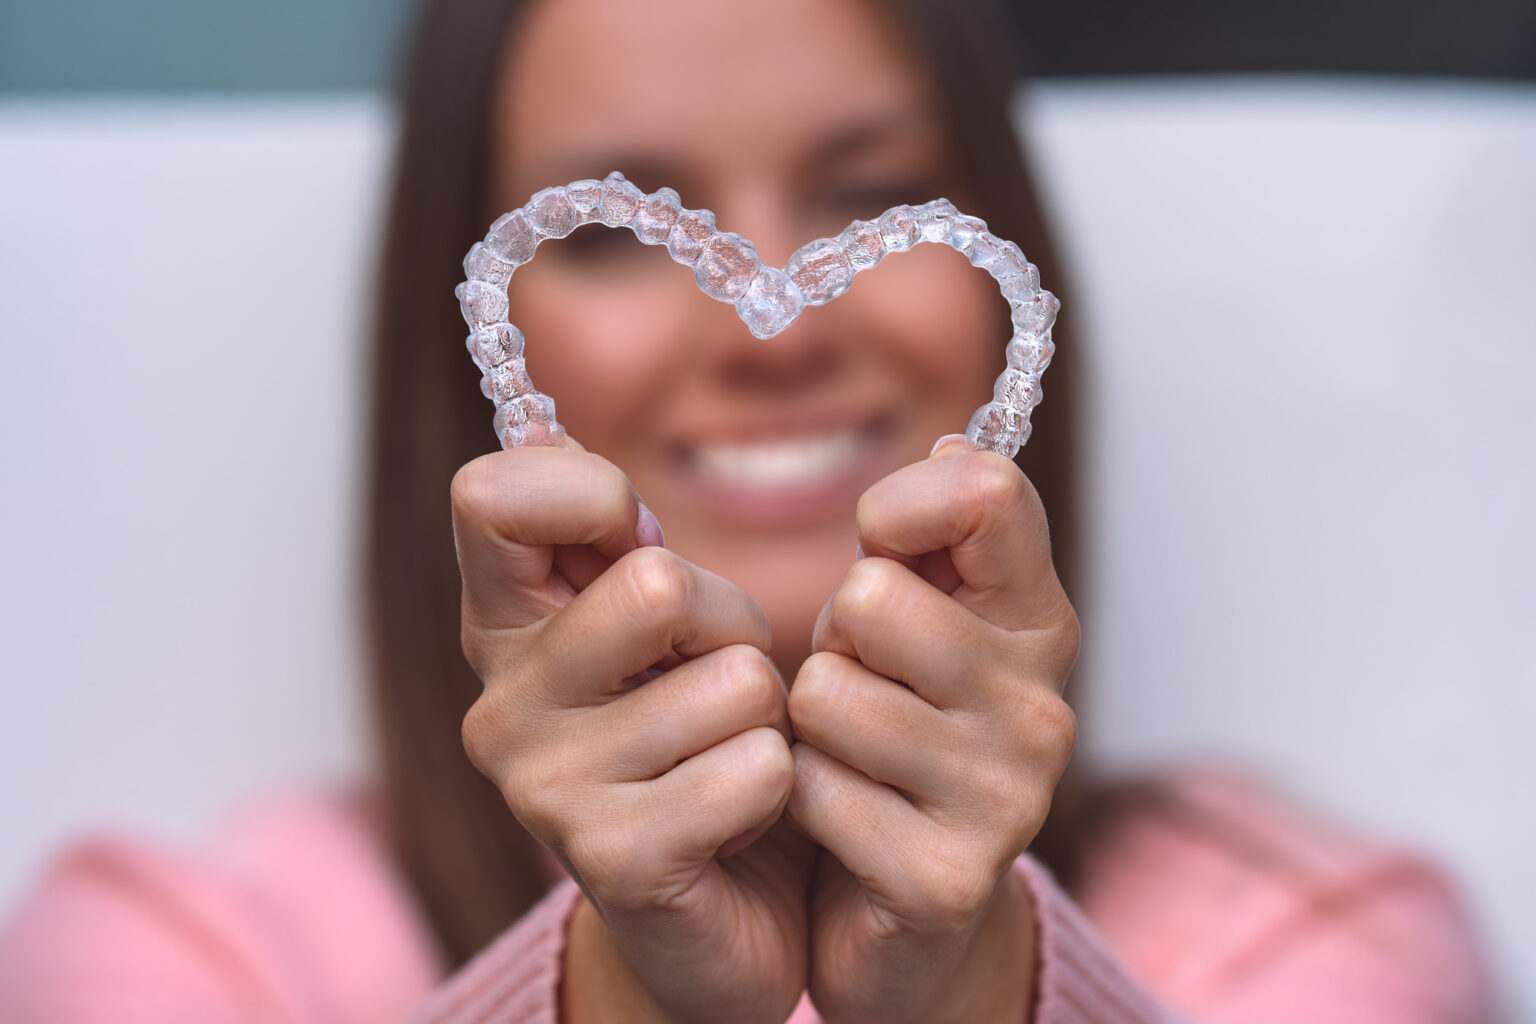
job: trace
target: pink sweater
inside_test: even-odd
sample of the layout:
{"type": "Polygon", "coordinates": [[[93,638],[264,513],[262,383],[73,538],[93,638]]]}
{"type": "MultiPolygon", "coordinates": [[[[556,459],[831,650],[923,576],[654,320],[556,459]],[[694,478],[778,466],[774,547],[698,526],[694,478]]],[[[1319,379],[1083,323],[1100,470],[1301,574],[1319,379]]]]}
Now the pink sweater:
{"type": "MultiPolygon", "coordinates": [[[[373,829],[352,803],[331,795],[276,799],[238,816],[195,856],[116,839],[86,841],[63,854],[0,936],[0,1021],[57,1024],[105,1021],[216,1024],[243,1022],[555,1022],[565,922],[580,893],[568,880],[462,970],[447,976],[411,897],[373,829]]],[[[1097,849],[1077,905],[1064,896],[1044,870],[1026,855],[1016,866],[1035,898],[1040,926],[1035,1024],[1131,1024],[1170,1020],[1265,1024],[1481,1024],[1492,1018],[1489,991],[1466,923],[1441,875],[1410,856],[1329,832],[1234,782],[1202,777],[1182,784],[1184,793],[1230,828],[1202,829],[1148,814],[1128,819],[1097,849]]],[[[818,1020],[805,999],[790,1020],[797,1024],[818,1020]]]]}

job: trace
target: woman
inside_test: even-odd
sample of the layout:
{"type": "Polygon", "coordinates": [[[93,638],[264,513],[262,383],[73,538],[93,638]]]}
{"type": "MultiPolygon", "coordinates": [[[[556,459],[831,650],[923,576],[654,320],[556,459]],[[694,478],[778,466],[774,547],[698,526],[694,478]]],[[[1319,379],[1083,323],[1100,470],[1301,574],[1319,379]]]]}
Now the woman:
{"type": "Polygon", "coordinates": [[[963,426],[1000,367],[1006,315],[987,278],[936,245],[894,257],[770,342],[756,341],[661,252],[597,227],[550,244],[511,281],[512,318],[529,336],[529,366],[578,445],[478,455],[494,443],[447,299],[469,240],[537,188],[620,169],[647,190],[670,184],[777,265],[797,246],[896,204],[948,195],[1060,278],[1011,133],[995,35],[974,11],[858,0],[801,0],[749,8],[703,1],[538,0],[525,6],[453,0],[430,7],[415,50],[386,259],[377,368],[371,591],[386,772],[378,816],[327,800],[283,804],[251,817],[197,864],[111,843],[76,851],[12,931],[1,987],[19,1019],[70,1019],[84,993],[155,1019],[730,1020],[1157,1020],[1176,1010],[1210,1020],[1478,1020],[1486,1008],[1460,922],[1434,875],[1401,856],[1322,834],[1221,783],[1152,789],[1114,816],[1059,786],[1075,731],[1060,692],[1076,654],[1077,624],[1050,555],[1070,552],[1070,344],[1064,344],[1021,466],[933,440],[963,426]],[[1040,866],[1052,862],[1092,924],[1040,866]]]}

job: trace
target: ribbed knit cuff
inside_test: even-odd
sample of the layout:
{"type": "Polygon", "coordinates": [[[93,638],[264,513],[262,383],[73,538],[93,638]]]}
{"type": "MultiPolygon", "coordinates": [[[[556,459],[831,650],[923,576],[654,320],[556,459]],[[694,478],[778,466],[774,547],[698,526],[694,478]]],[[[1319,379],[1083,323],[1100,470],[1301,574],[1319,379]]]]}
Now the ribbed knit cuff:
{"type": "Polygon", "coordinates": [[[1160,1004],[1136,982],[1042,865],[1027,855],[1019,858],[1015,865],[1033,899],[1038,935],[1033,1024],[1173,1024],[1178,1018],[1160,1004]]]}
{"type": "MultiPolygon", "coordinates": [[[[1025,855],[1015,865],[1032,898],[1039,933],[1033,1024],[1171,1024],[1178,1019],[1134,980],[1041,865],[1025,855]]],[[[554,1024],[558,1021],[558,991],[567,924],[581,891],[569,880],[556,887],[539,905],[441,986],[417,1019],[422,1024],[489,1024],[508,1021],[554,1024]]]]}
{"type": "Polygon", "coordinates": [[[416,1020],[421,1024],[506,1024],[557,1024],[559,1017],[559,987],[568,920],[581,894],[574,882],[566,881],[556,886],[536,907],[440,986],[416,1020]]]}

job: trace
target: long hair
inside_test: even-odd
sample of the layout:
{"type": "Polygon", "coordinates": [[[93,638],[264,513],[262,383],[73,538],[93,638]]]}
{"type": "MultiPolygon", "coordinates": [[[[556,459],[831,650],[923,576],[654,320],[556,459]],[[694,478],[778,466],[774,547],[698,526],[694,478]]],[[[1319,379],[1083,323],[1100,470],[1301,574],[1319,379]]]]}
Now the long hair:
{"type": "MultiPolygon", "coordinates": [[[[523,5],[513,0],[427,0],[404,68],[401,127],[383,251],[374,329],[366,599],[384,803],[390,842],[451,965],[462,964],[526,911],[545,891],[542,857],[494,787],[472,767],[461,746],[461,720],[482,689],[460,652],[460,587],[448,503],[449,482],[459,466],[495,447],[488,408],[477,393],[477,372],[465,354],[453,293],[467,247],[485,232],[489,198],[494,84],[523,5]]],[[[959,169],[979,203],[975,210],[1000,236],[1017,240],[1056,293],[1062,293],[1062,270],[1013,130],[1009,103],[1017,80],[1001,28],[981,3],[940,5],[922,0],[891,0],[888,11],[927,70],[959,169]]],[[[1034,412],[1035,436],[1019,458],[1050,515],[1057,568],[1071,594],[1076,538],[1073,347],[1059,328],[1057,356],[1047,376],[1048,400],[1034,412]]],[[[1073,825],[1070,781],[1058,790],[1056,810],[1032,849],[1064,878],[1070,874],[1073,825]]]]}

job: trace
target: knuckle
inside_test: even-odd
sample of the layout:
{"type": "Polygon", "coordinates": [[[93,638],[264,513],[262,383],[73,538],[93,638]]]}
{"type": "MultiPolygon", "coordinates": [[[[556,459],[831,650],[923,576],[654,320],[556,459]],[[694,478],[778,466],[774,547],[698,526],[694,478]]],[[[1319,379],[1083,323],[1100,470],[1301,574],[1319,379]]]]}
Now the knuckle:
{"type": "Polygon", "coordinates": [[[569,742],[529,746],[501,787],[503,795],[514,815],[535,838],[552,849],[569,852],[571,836],[587,834],[590,844],[606,837],[618,841],[626,834],[617,829],[617,815],[594,815],[594,808],[600,807],[602,794],[608,789],[600,779],[590,774],[573,770],[573,766],[591,762],[590,753],[578,745],[569,742]]]}
{"type": "Polygon", "coordinates": [[[514,815],[539,837],[556,831],[560,808],[570,787],[569,760],[557,745],[537,741],[538,731],[530,729],[531,712],[526,700],[519,697],[516,682],[508,680],[486,689],[469,708],[461,723],[461,743],[472,765],[498,787],[514,815]]]}
{"type": "Polygon", "coordinates": [[[1055,694],[1039,693],[1036,698],[1028,702],[1028,720],[1026,724],[1029,747],[1037,763],[1041,761],[1058,775],[1064,770],[1075,748],[1077,739],[1077,717],[1069,705],[1055,694]]]}
{"type": "Polygon", "coordinates": [[[834,623],[843,626],[854,626],[880,618],[888,607],[898,585],[901,568],[897,563],[881,558],[866,558],[855,563],[834,595],[831,604],[831,617],[834,623]]]}
{"type": "Polygon", "coordinates": [[[617,564],[622,567],[619,582],[624,601],[629,602],[632,610],[649,612],[670,621],[682,618],[688,601],[691,583],[687,569],[676,555],[664,548],[645,547],[629,552],[617,564]]]}
{"type": "Polygon", "coordinates": [[[507,680],[486,689],[467,711],[461,723],[461,739],[469,761],[496,786],[513,816],[540,842],[554,849],[564,849],[574,824],[584,818],[597,784],[591,774],[573,771],[573,765],[587,764],[580,742],[568,728],[558,728],[543,715],[514,680],[507,680]]]}
{"type": "Polygon", "coordinates": [[[843,656],[831,652],[823,651],[814,653],[803,662],[789,693],[788,712],[792,723],[808,723],[822,716],[831,701],[831,693],[835,685],[836,674],[843,656]]]}
{"type": "Polygon", "coordinates": [[[1033,487],[1018,467],[1009,460],[998,458],[973,458],[967,468],[968,481],[972,499],[977,506],[989,513],[1017,515],[1022,507],[1038,504],[1033,487]]]}
{"type": "Polygon", "coordinates": [[[1024,852],[1034,840],[1047,820],[1053,804],[1054,787],[1038,787],[1033,789],[1021,799],[1020,806],[1024,813],[1017,821],[1012,837],[1013,843],[1009,851],[1011,859],[1024,852]]]}
{"type": "Polygon", "coordinates": [[[559,770],[562,760],[546,755],[533,755],[522,760],[500,785],[504,800],[520,823],[537,839],[547,845],[558,845],[559,837],[565,832],[572,796],[561,784],[566,773],[559,770]]]}
{"type": "Polygon", "coordinates": [[[1035,714],[1043,735],[1056,741],[1057,745],[1070,747],[1075,744],[1077,723],[1075,714],[1069,705],[1057,695],[1044,695],[1037,703],[1035,714]]]}
{"type": "Polygon", "coordinates": [[[754,721],[770,721],[783,705],[784,693],[775,668],[766,655],[757,648],[744,644],[737,644],[721,649],[719,654],[723,661],[721,668],[738,699],[748,706],[754,721]]]}
{"type": "Polygon", "coordinates": [[[618,524],[632,521],[635,501],[629,480],[616,466],[599,456],[578,453],[578,457],[587,468],[587,480],[583,488],[592,507],[598,511],[600,522],[618,524]]]}
{"type": "Polygon", "coordinates": [[[878,483],[860,495],[856,503],[854,520],[856,529],[861,537],[869,537],[875,534],[885,517],[887,502],[884,488],[878,483]]]}
{"type": "Polygon", "coordinates": [[[513,762],[522,745],[524,734],[518,725],[528,717],[528,709],[519,705],[517,695],[520,685],[517,679],[511,678],[485,688],[469,708],[461,723],[461,738],[466,754],[477,769],[500,785],[513,767],[513,762]]]}
{"type": "Polygon", "coordinates": [[[776,800],[787,794],[793,783],[795,768],[793,756],[785,737],[772,728],[758,727],[752,736],[750,750],[744,754],[740,783],[754,792],[753,799],[764,798],[776,800]]]}
{"type": "Polygon", "coordinates": [[[487,690],[471,705],[461,724],[461,739],[465,750],[471,762],[482,774],[493,778],[499,773],[506,744],[503,726],[504,717],[494,705],[498,703],[491,696],[492,691],[487,690]]]}
{"type": "Polygon", "coordinates": [[[456,518],[473,517],[482,514],[485,507],[491,503],[495,490],[489,462],[491,456],[482,456],[463,465],[456,472],[450,484],[450,501],[452,510],[456,518]]]}
{"type": "Polygon", "coordinates": [[[1022,790],[1019,763],[1006,757],[991,757],[983,764],[964,774],[963,779],[971,794],[973,817],[983,831],[998,822],[1010,820],[1019,815],[1022,790]]]}
{"type": "Polygon", "coordinates": [[[961,863],[933,860],[918,879],[923,905],[923,916],[930,930],[943,934],[958,933],[968,928],[989,899],[995,884],[992,874],[972,858],[965,858],[961,863]]]}
{"type": "Polygon", "coordinates": [[[1049,702],[1047,706],[1052,709],[1047,722],[1048,733],[1053,740],[1052,746],[1054,754],[1053,764],[1059,772],[1064,770],[1075,750],[1078,734],[1077,718],[1070,706],[1058,698],[1049,702]]]}
{"type": "Polygon", "coordinates": [[[747,644],[736,643],[718,649],[715,656],[720,662],[721,669],[729,679],[750,685],[762,674],[767,660],[760,650],[747,644]]]}
{"type": "Polygon", "coordinates": [[[1047,646],[1046,653],[1049,663],[1059,667],[1064,676],[1076,662],[1080,651],[1081,639],[1081,629],[1080,622],[1074,608],[1063,598],[1063,610],[1059,624],[1048,630],[1045,639],[1047,646]]]}

